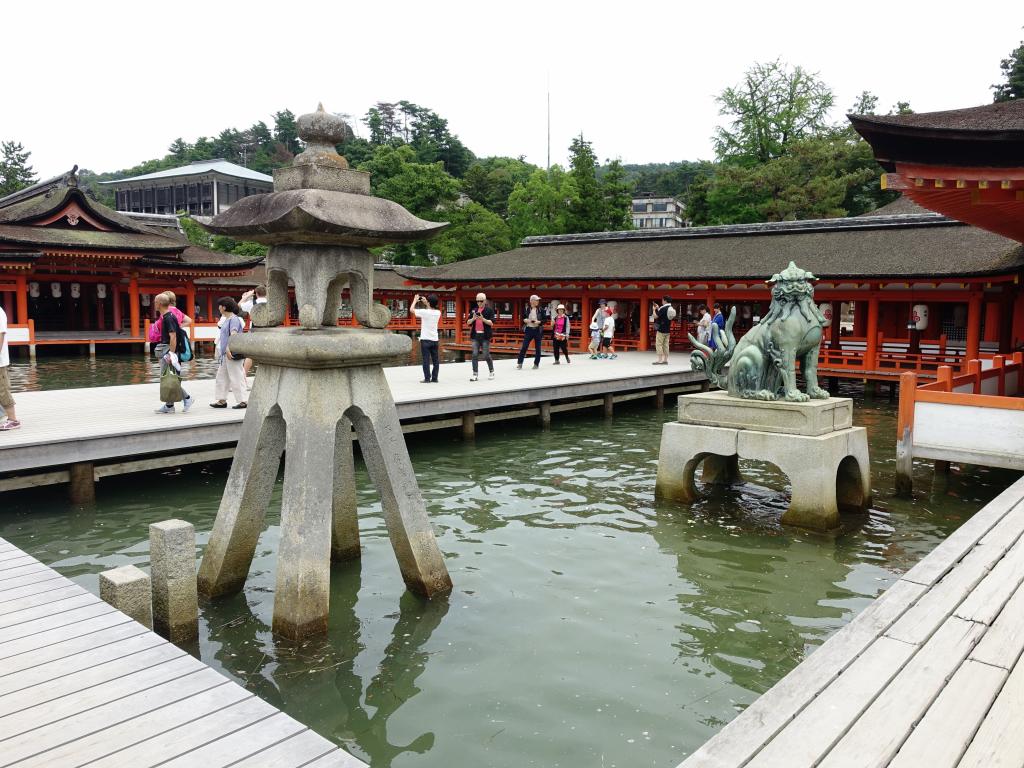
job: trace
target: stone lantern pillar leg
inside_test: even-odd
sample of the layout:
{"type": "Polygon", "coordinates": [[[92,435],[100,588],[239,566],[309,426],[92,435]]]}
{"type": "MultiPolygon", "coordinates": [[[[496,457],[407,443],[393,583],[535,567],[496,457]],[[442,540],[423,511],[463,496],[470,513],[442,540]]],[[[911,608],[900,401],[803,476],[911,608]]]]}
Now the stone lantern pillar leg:
{"type": "Polygon", "coordinates": [[[357,432],[364,461],[372,481],[380,493],[385,521],[404,581],[411,591],[429,597],[451,591],[452,583],[429,522],[424,503],[408,453],[395,406],[383,370],[379,367],[350,368],[353,407],[348,414],[357,432]]]}
{"type": "Polygon", "coordinates": [[[280,378],[280,369],[265,365],[256,379],[249,401],[229,475],[211,536],[204,552],[198,576],[198,587],[201,594],[211,597],[238,592],[243,588],[264,522],[276,479],[285,442],[285,422],[275,400],[280,378]]]}
{"type": "Polygon", "coordinates": [[[273,632],[296,640],[326,631],[329,607],[330,567],[334,495],[322,491],[324,479],[335,477],[335,452],[341,409],[336,407],[343,391],[332,391],[342,377],[325,372],[286,370],[285,381],[278,394],[282,410],[288,423],[282,496],[281,535],[278,552],[273,619],[273,632]]]}
{"type": "Polygon", "coordinates": [[[338,423],[336,434],[331,549],[331,559],[336,562],[360,558],[360,544],[352,433],[352,422],[347,418],[342,418],[338,423]]]}

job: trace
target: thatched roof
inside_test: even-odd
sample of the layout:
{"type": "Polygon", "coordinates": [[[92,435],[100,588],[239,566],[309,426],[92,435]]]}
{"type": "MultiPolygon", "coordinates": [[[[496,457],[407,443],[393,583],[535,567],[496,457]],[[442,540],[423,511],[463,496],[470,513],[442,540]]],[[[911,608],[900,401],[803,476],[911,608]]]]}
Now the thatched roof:
{"type": "Polygon", "coordinates": [[[500,282],[542,283],[575,281],[633,283],[679,282],[765,279],[791,260],[823,279],[890,279],[960,277],[1015,273],[1024,267],[1024,248],[1012,240],[929,213],[918,215],[884,215],[825,220],[692,228],[646,233],[642,231],[528,238],[515,250],[407,273],[421,282],[439,284],[482,284],[500,282]]]}

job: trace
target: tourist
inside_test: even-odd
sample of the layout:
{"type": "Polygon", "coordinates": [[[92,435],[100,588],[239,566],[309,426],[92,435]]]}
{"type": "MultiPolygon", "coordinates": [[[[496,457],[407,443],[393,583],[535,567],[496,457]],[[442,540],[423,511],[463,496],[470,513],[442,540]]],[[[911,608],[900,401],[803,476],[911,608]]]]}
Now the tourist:
{"type": "Polygon", "coordinates": [[[677,316],[669,296],[663,296],[661,306],[653,305],[650,321],[654,323],[656,334],[656,360],[653,365],[668,365],[671,328],[671,321],[677,316]]]}
{"type": "Polygon", "coordinates": [[[439,300],[435,294],[425,297],[416,294],[412,300],[413,314],[420,319],[420,341],[421,357],[424,377],[421,383],[437,383],[439,370],[439,340],[438,329],[441,313],[438,308],[439,300]]]}
{"type": "Polygon", "coordinates": [[[700,343],[706,345],[709,343],[711,334],[710,330],[711,318],[708,309],[706,305],[700,305],[699,310],[700,318],[697,324],[697,338],[700,343]]]}
{"type": "Polygon", "coordinates": [[[562,304],[558,304],[556,308],[556,316],[553,321],[553,337],[554,365],[560,365],[560,352],[564,355],[566,364],[571,364],[568,347],[571,330],[570,320],[566,313],[566,307],[562,304]]]}
{"type": "Polygon", "coordinates": [[[227,408],[227,395],[229,391],[234,396],[236,404],[232,409],[243,409],[248,406],[245,395],[243,362],[246,358],[232,354],[229,348],[229,341],[232,336],[240,334],[244,331],[244,323],[238,315],[239,307],[233,298],[225,297],[218,300],[217,308],[221,315],[216,346],[216,351],[218,366],[215,383],[215,402],[210,404],[212,408],[227,408]]]}
{"type": "Polygon", "coordinates": [[[545,321],[545,310],[539,305],[540,297],[535,294],[530,296],[529,305],[524,308],[523,321],[524,336],[519,353],[517,364],[517,369],[522,369],[524,360],[528,349],[532,342],[535,346],[533,369],[538,369],[540,364],[543,329],[545,321]]]}
{"type": "Polygon", "coordinates": [[[591,339],[588,348],[591,359],[596,359],[600,351],[603,321],[593,320],[589,327],[591,335],[591,339]]]}
{"type": "Polygon", "coordinates": [[[9,368],[10,364],[9,351],[7,314],[0,306],[0,406],[4,411],[4,417],[0,424],[0,431],[9,431],[20,428],[21,424],[17,417],[14,400],[11,391],[9,376],[9,368]]]}
{"type": "Polygon", "coordinates": [[[495,313],[492,307],[488,306],[486,295],[481,292],[476,295],[476,307],[471,310],[467,324],[470,328],[470,335],[472,347],[472,375],[470,381],[478,381],[478,361],[481,354],[488,365],[489,371],[489,379],[494,379],[494,366],[489,347],[493,332],[495,313]]]}
{"type": "MultiPolygon", "coordinates": [[[[243,293],[238,305],[242,313],[250,315],[254,306],[268,303],[266,285],[260,283],[252,290],[243,293]]],[[[248,391],[248,384],[247,377],[249,376],[253,363],[252,358],[246,357],[243,365],[244,371],[243,384],[248,391]]]]}
{"type": "MultiPolygon", "coordinates": [[[[600,299],[597,308],[592,315],[591,322],[591,328],[596,325],[599,331],[603,327],[603,323],[606,316],[607,303],[605,299],[600,299]]],[[[598,336],[598,347],[600,344],[600,333],[598,336]]]]}
{"type": "MultiPolygon", "coordinates": [[[[170,310],[173,314],[182,328],[186,328],[192,326],[192,319],[176,307],[176,295],[171,291],[166,291],[154,297],[154,309],[157,305],[157,300],[164,296],[167,299],[170,310]]],[[[148,340],[152,343],[159,344],[162,337],[162,323],[161,318],[159,314],[155,321],[151,323],[148,340]]]]}
{"type": "MultiPolygon", "coordinates": [[[[724,333],[725,324],[725,320],[721,310],[721,306],[718,302],[714,302],[714,314],[710,322],[718,327],[720,333],[724,333]]],[[[716,335],[709,326],[710,336],[710,341],[709,346],[713,349],[717,349],[716,335]]]]}
{"type": "MultiPolygon", "coordinates": [[[[160,315],[161,329],[160,341],[156,347],[156,353],[161,362],[161,377],[169,366],[180,372],[180,363],[177,355],[184,350],[184,332],[170,302],[170,297],[167,292],[157,295],[154,301],[155,308],[160,315]]],[[[194,401],[182,387],[181,392],[184,412],[188,412],[194,401]]],[[[163,406],[155,412],[165,414],[175,413],[175,402],[165,402],[163,406]]]]}
{"type": "Polygon", "coordinates": [[[612,312],[611,308],[605,309],[606,315],[602,325],[602,336],[601,345],[602,352],[597,356],[601,358],[612,359],[618,358],[614,350],[613,341],[615,330],[615,323],[616,319],[612,312]]]}
{"type": "Polygon", "coordinates": [[[238,303],[238,306],[242,313],[251,314],[254,306],[267,303],[267,287],[263,284],[259,284],[255,288],[244,293],[238,303]]]}

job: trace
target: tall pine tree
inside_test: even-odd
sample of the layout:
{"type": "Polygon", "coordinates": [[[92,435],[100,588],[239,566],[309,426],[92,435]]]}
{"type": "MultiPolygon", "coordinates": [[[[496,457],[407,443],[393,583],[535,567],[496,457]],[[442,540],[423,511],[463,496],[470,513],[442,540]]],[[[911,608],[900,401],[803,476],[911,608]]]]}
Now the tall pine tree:
{"type": "Polygon", "coordinates": [[[602,190],[596,176],[596,156],[589,141],[585,141],[582,134],[573,140],[570,149],[570,175],[575,183],[577,191],[577,199],[570,205],[567,231],[573,233],[606,231],[606,206],[602,190]]]}
{"type": "Polygon", "coordinates": [[[34,183],[36,179],[32,166],[27,163],[31,153],[25,150],[20,143],[13,141],[0,142],[0,197],[16,192],[34,183]]]}
{"type": "Polygon", "coordinates": [[[1001,61],[1000,67],[1005,77],[1005,82],[992,86],[994,93],[993,102],[1004,102],[1024,98],[1024,40],[1012,53],[1008,58],[1001,61]]]}

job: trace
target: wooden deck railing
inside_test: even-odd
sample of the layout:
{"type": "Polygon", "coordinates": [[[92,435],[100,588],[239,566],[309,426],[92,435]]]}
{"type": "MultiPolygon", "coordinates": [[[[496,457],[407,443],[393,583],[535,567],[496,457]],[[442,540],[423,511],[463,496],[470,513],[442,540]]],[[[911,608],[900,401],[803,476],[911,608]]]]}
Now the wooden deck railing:
{"type": "Polygon", "coordinates": [[[951,366],[939,366],[935,381],[919,386],[915,372],[903,373],[900,380],[900,396],[897,429],[897,490],[909,491],[912,486],[912,462],[915,457],[1020,469],[1024,469],[1024,397],[1024,355],[1017,351],[1011,358],[995,355],[987,368],[981,359],[966,362],[966,373],[956,373],[951,366]]]}

